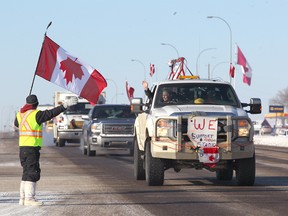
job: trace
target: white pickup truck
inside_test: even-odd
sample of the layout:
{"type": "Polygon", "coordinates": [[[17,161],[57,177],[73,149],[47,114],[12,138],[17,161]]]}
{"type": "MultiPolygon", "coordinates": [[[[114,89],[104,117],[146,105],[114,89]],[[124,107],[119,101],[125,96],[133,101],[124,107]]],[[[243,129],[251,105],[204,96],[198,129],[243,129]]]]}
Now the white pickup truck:
{"type": "Polygon", "coordinates": [[[80,140],[82,133],[82,128],[83,122],[82,115],[87,115],[90,110],[92,106],[86,99],[79,97],[75,94],[70,92],[55,92],[54,99],[54,107],[64,103],[68,99],[71,97],[78,97],[78,103],[75,105],[67,108],[67,110],[62,113],[54,118],[53,130],[54,142],[58,147],[64,147],[66,144],[66,142],[79,142],[80,144],[80,140]]]}
{"type": "Polygon", "coordinates": [[[247,113],[254,114],[261,113],[261,100],[258,98],[251,98],[249,104],[240,102],[233,88],[229,83],[216,80],[202,80],[197,77],[183,77],[182,79],[165,81],[157,83],[151,88],[153,97],[146,100],[144,104],[141,98],[133,98],[131,102],[132,104],[132,109],[137,115],[135,122],[134,161],[134,173],[136,180],[142,180],[146,179],[148,185],[164,185],[164,171],[172,167],[177,172],[184,168],[204,169],[216,172],[216,176],[218,180],[232,180],[234,169],[236,173],[236,180],[238,185],[253,185],[255,180],[255,150],[253,142],[253,125],[247,113]],[[170,103],[165,103],[162,99],[162,95],[163,91],[171,93],[170,103]],[[250,109],[244,111],[243,107],[249,107],[250,109]]]}

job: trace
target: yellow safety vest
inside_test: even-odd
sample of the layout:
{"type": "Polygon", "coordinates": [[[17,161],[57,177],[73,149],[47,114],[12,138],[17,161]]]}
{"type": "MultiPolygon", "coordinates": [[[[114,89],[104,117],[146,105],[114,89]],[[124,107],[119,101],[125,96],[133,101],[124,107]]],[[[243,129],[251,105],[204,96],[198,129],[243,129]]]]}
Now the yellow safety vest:
{"type": "Polygon", "coordinates": [[[42,124],[39,125],[36,120],[36,115],[39,110],[29,110],[24,113],[17,112],[17,118],[19,125],[19,146],[21,146],[42,147],[42,124]]]}

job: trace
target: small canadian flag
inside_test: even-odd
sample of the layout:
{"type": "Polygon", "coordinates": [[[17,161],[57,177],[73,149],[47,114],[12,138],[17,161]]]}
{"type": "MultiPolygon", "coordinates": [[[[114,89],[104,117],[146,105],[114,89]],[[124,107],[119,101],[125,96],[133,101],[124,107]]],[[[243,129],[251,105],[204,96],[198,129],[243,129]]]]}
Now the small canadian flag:
{"type": "Polygon", "coordinates": [[[252,73],[252,69],[242,52],[238,46],[237,47],[237,64],[241,65],[241,67],[243,75],[243,82],[249,85],[249,86],[251,85],[252,73]]]}
{"type": "Polygon", "coordinates": [[[131,100],[134,96],[134,90],[135,90],[133,87],[129,87],[128,81],[126,81],[126,90],[127,96],[130,102],[131,102],[131,100]]]}
{"type": "Polygon", "coordinates": [[[153,76],[155,72],[155,68],[154,64],[150,64],[150,76],[152,77],[153,76]]]}
{"type": "Polygon", "coordinates": [[[231,62],[230,64],[230,69],[229,73],[232,78],[234,78],[235,74],[235,68],[231,62]]]}

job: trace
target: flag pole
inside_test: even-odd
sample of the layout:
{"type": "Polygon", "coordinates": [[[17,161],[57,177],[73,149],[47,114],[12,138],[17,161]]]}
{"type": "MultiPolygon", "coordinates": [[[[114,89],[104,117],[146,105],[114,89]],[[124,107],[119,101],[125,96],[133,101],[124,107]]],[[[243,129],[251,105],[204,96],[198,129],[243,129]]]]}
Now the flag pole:
{"type": "Polygon", "coordinates": [[[34,83],[35,80],[37,67],[39,63],[41,54],[42,53],[44,41],[47,33],[48,28],[51,26],[52,22],[51,20],[46,28],[45,35],[44,33],[44,38],[42,44],[40,53],[38,59],[34,74],[30,90],[29,95],[31,95],[32,90],[34,83]]]}
{"type": "MultiPolygon", "coordinates": [[[[238,61],[238,54],[237,45],[238,47],[237,43],[235,43],[234,50],[234,58],[236,54],[236,57],[238,61]]],[[[234,73],[234,80],[233,78],[234,84],[234,88],[236,91],[236,73],[234,73]]],[[[237,61],[234,61],[235,67],[236,65],[237,61]]]]}

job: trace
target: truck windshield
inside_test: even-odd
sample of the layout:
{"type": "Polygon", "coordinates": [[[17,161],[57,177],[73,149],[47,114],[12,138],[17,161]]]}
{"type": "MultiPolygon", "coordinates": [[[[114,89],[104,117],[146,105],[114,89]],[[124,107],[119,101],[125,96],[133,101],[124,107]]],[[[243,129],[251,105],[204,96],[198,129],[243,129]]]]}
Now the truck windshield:
{"type": "Polygon", "coordinates": [[[68,114],[80,114],[87,115],[92,107],[93,106],[89,103],[79,103],[73,106],[68,107],[66,111],[63,113],[68,114]]]}
{"type": "Polygon", "coordinates": [[[131,112],[130,106],[97,106],[96,104],[96,108],[95,106],[92,116],[93,120],[95,118],[112,118],[116,119],[125,118],[136,118],[135,114],[131,112]]]}
{"type": "Polygon", "coordinates": [[[228,105],[238,107],[240,107],[240,103],[237,97],[235,92],[231,86],[226,84],[212,83],[176,83],[174,84],[165,84],[158,86],[154,106],[156,108],[162,107],[168,105],[168,104],[173,105],[200,105],[198,104],[206,105],[210,104],[217,105],[228,105]]]}

